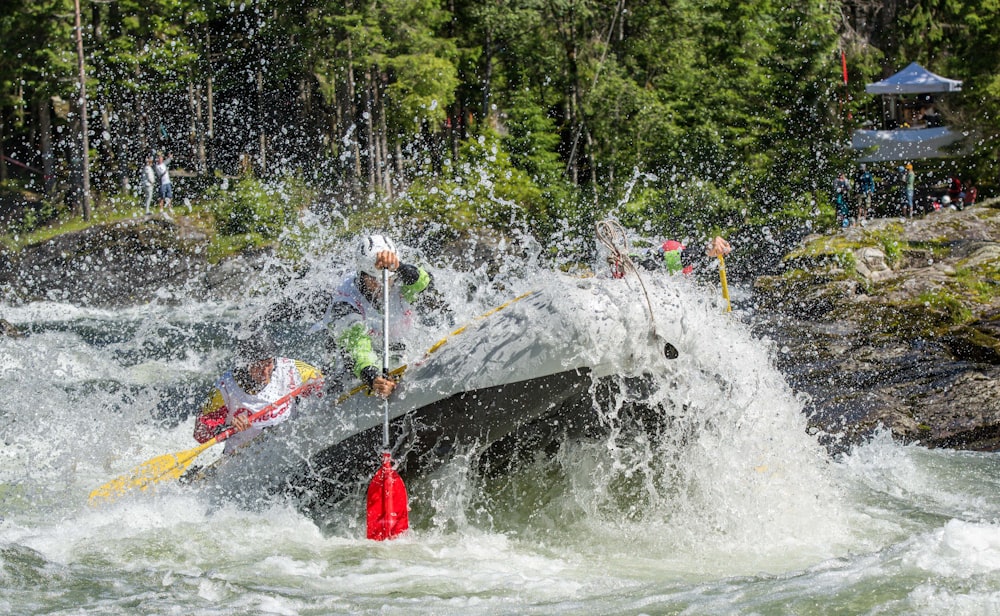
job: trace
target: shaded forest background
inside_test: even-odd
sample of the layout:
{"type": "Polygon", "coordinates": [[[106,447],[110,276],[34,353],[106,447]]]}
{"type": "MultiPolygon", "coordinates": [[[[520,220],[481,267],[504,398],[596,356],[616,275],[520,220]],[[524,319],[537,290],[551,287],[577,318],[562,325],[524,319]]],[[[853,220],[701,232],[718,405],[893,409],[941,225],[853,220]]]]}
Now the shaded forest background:
{"type": "MultiPolygon", "coordinates": [[[[144,157],[154,150],[170,153],[178,201],[195,206],[229,192],[249,191],[268,207],[360,212],[379,206],[451,225],[523,226],[544,239],[582,234],[608,212],[649,234],[699,237],[708,233],[829,224],[833,220],[829,191],[837,171],[851,172],[850,131],[882,113],[878,100],[864,93],[864,84],[888,76],[915,60],[936,73],[964,81],[964,88],[939,104],[950,125],[969,133],[969,156],[917,164],[924,182],[956,172],[980,185],[981,196],[995,192],[1000,124],[1000,9],[994,0],[833,1],[804,0],[792,8],[772,0],[661,1],[591,0],[80,0],[90,188],[84,201],[81,102],[74,0],[6,0],[0,7],[0,180],[8,197],[1,202],[9,224],[27,228],[53,218],[98,212],[137,206],[136,186],[144,157]],[[19,207],[31,216],[10,216],[19,207]]],[[[887,182],[894,164],[876,170],[887,182]]],[[[231,201],[221,218],[235,221],[231,201]]],[[[235,225],[231,232],[268,229],[235,225]]]]}

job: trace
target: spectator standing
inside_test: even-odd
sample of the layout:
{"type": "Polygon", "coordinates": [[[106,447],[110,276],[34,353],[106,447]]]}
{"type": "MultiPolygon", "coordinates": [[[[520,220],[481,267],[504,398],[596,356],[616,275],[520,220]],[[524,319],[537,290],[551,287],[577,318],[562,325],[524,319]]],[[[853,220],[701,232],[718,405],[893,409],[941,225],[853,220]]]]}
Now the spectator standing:
{"type": "Polygon", "coordinates": [[[899,166],[895,178],[894,186],[898,186],[898,207],[903,217],[912,216],[912,210],[908,210],[908,202],[906,192],[906,170],[904,166],[899,166]]]}
{"type": "Polygon", "coordinates": [[[837,220],[838,226],[847,227],[850,223],[850,208],[849,204],[850,184],[843,172],[841,172],[833,184],[834,201],[836,206],[837,220]]]}
{"type": "Polygon", "coordinates": [[[915,174],[911,163],[907,163],[905,166],[906,171],[905,180],[908,214],[911,218],[913,216],[914,206],[915,174]]]}
{"type": "Polygon", "coordinates": [[[955,205],[960,211],[966,207],[970,207],[975,204],[977,196],[977,188],[966,181],[966,189],[963,194],[961,201],[955,205]]]}
{"type": "Polygon", "coordinates": [[[153,167],[153,157],[149,154],[145,159],[145,164],[141,171],[140,186],[144,201],[144,208],[146,216],[150,214],[150,208],[154,192],[154,189],[158,191],[156,184],[156,176],[153,167]]]}
{"type": "Polygon", "coordinates": [[[161,212],[168,210],[171,206],[173,196],[171,178],[170,180],[168,165],[172,160],[172,156],[168,154],[165,159],[161,151],[157,156],[157,162],[154,170],[159,181],[159,208],[161,212]]]}
{"type": "Polygon", "coordinates": [[[875,190],[875,184],[873,175],[867,169],[865,163],[861,163],[855,181],[855,189],[857,192],[857,204],[856,221],[863,225],[871,214],[872,201],[875,190]]]}
{"type": "Polygon", "coordinates": [[[957,204],[961,203],[962,183],[960,179],[956,176],[950,178],[948,191],[948,195],[952,204],[957,204]]]}

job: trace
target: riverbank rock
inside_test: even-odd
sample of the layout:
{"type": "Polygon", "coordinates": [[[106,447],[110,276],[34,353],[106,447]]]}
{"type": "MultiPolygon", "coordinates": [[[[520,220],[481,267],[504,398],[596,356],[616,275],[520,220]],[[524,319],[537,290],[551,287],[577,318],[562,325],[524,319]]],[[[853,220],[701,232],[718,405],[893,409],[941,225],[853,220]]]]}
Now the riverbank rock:
{"type": "Polygon", "coordinates": [[[881,219],[826,235],[811,235],[784,258],[782,274],[757,278],[753,288],[755,330],[776,342],[778,364],[796,390],[808,394],[807,412],[812,426],[835,450],[863,440],[882,427],[899,439],[935,447],[1000,451],[1000,227],[1000,205],[994,201],[961,211],[945,210],[914,219],[881,219]]]}
{"type": "Polygon", "coordinates": [[[16,327],[5,319],[0,318],[0,336],[3,336],[11,338],[19,338],[24,337],[24,334],[16,327]]]}
{"type": "Polygon", "coordinates": [[[181,217],[177,220],[149,216],[98,225],[76,232],[64,233],[44,241],[26,246],[16,253],[0,252],[0,285],[9,301],[66,301],[85,306],[114,306],[144,303],[156,298],[169,300],[173,290],[185,288],[191,279],[200,279],[207,268],[208,236],[189,221],[181,217]]]}

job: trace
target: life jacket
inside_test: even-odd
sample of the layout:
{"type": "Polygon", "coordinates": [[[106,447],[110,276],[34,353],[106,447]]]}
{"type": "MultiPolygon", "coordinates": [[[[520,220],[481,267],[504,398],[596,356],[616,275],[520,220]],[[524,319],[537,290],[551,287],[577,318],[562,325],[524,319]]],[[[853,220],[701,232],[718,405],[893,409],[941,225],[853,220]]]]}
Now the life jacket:
{"type": "MultiPolygon", "coordinates": [[[[237,382],[232,371],[227,371],[215,384],[217,394],[221,396],[222,408],[227,409],[222,424],[231,424],[234,417],[239,414],[249,415],[261,410],[287,394],[305,381],[318,375],[318,371],[307,364],[283,357],[277,357],[269,382],[259,391],[253,394],[246,392],[237,382]]],[[[284,421],[290,417],[294,408],[294,399],[290,399],[260,417],[245,431],[236,433],[226,439],[224,452],[228,453],[255,437],[265,427],[275,425],[284,421]]]]}
{"type": "MultiPolygon", "coordinates": [[[[333,295],[333,299],[324,318],[325,323],[338,329],[358,321],[362,322],[374,343],[378,342],[378,349],[381,347],[383,313],[360,290],[356,275],[343,280],[333,295]],[[338,303],[346,303],[353,308],[352,313],[342,318],[336,323],[331,323],[332,306],[338,303]]],[[[390,281],[389,304],[389,330],[390,340],[399,340],[413,327],[413,312],[409,304],[405,301],[391,279],[390,281]]]]}
{"type": "Polygon", "coordinates": [[[685,245],[675,240],[667,240],[660,246],[663,253],[664,266],[668,273],[672,275],[678,272],[688,275],[693,271],[693,265],[684,262],[684,255],[685,245]]]}

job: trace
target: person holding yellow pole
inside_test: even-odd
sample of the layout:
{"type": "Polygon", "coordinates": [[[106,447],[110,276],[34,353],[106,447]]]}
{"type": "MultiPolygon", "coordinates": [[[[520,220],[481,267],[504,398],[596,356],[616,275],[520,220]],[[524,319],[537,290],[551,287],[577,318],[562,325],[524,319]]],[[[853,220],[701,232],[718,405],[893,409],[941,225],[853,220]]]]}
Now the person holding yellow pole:
{"type": "Polygon", "coordinates": [[[720,278],[723,297],[726,302],[726,312],[732,311],[727,283],[724,256],[730,253],[732,249],[729,243],[721,237],[717,236],[706,246],[706,256],[711,257],[718,257],[720,266],[720,278]]]}

